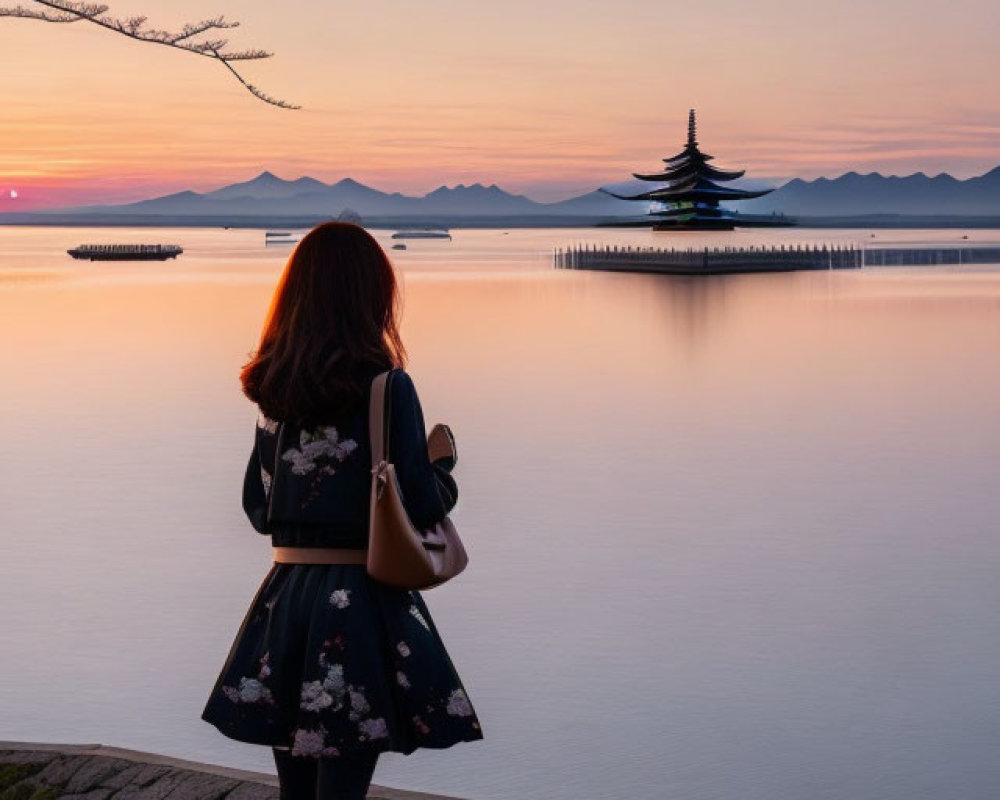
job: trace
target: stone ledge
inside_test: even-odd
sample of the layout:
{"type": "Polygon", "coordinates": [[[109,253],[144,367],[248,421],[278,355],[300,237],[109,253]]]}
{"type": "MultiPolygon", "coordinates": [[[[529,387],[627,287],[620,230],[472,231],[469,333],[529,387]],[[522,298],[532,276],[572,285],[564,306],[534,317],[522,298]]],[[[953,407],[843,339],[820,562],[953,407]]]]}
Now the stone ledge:
{"type": "MultiPolygon", "coordinates": [[[[96,744],[56,744],[0,741],[0,800],[168,800],[278,800],[278,779],[272,775],[96,744]]],[[[368,795],[369,800],[458,800],[453,798],[372,785],[368,795]]]]}

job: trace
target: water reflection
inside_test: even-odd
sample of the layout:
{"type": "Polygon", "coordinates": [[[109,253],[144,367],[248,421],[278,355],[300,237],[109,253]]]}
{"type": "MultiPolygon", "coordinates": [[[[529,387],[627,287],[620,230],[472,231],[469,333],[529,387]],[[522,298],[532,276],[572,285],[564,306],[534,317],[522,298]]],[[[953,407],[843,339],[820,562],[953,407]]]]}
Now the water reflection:
{"type": "Polygon", "coordinates": [[[675,338],[688,343],[692,347],[712,332],[713,327],[722,324],[726,312],[727,286],[730,281],[729,276],[709,276],[707,280],[683,276],[677,276],[656,286],[663,297],[663,305],[673,323],[673,333],[675,338]]]}
{"type": "MultiPolygon", "coordinates": [[[[461,498],[457,516],[474,558],[466,577],[427,596],[485,724],[483,745],[385,760],[376,779],[391,785],[499,800],[527,797],[759,800],[820,794],[864,800],[945,797],[958,785],[967,800],[991,800],[1000,777],[991,737],[1000,691],[991,669],[1000,657],[996,628],[999,497],[995,490],[1000,374],[993,368],[1000,339],[1000,273],[880,272],[691,278],[559,272],[547,267],[546,248],[566,232],[516,232],[507,251],[494,232],[461,232],[451,249],[406,252],[404,333],[428,422],[448,421],[459,439],[461,498]]],[[[177,269],[81,270],[74,280],[0,291],[1,436],[5,444],[1,475],[0,669],[5,738],[106,743],[267,770],[268,754],[224,740],[197,717],[233,630],[268,563],[267,542],[249,530],[238,503],[254,414],[237,389],[236,374],[256,338],[283,257],[264,256],[250,234],[197,232],[177,269]]],[[[60,252],[32,238],[14,251],[34,252],[38,269],[59,269],[60,252]]]]}

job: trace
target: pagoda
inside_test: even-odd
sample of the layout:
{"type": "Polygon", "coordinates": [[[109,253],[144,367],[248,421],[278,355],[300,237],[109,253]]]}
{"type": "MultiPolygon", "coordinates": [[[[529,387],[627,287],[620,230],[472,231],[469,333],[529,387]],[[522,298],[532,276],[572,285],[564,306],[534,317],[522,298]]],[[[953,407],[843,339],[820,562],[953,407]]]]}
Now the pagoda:
{"type": "Polygon", "coordinates": [[[748,191],[719,185],[742,178],[746,171],[723,170],[710,164],[714,157],[699,150],[696,134],[696,116],[693,108],[689,113],[688,136],[686,145],[680,153],[664,160],[666,165],[663,171],[653,174],[634,173],[634,177],[642,181],[666,184],[634,195],[621,195],[602,188],[605,193],[620,199],[654,203],[649,213],[653,219],[652,224],[655,230],[731,230],[738,224],[756,224],[749,219],[737,220],[738,215],[728,209],[720,207],[719,202],[750,199],[763,196],[774,190],[748,191]]]}

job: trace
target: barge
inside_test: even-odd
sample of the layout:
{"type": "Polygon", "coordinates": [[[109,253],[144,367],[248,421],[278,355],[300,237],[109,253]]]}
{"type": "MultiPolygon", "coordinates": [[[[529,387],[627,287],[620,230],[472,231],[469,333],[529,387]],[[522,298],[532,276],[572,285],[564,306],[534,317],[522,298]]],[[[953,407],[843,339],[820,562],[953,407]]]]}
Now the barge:
{"type": "Polygon", "coordinates": [[[280,245],[296,245],[302,240],[304,233],[300,232],[268,231],[265,234],[265,246],[280,245]]]}
{"type": "Polygon", "coordinates": [[[147,244],[101,244],[95,245],[85,244],[67,251],[70,256],[79,260],[102,261],[134,261],[157,260],[161,261],[175,258],[184,251],[179,245],[147,244]]]}
{"type": "Polygon", "coordinates": [[[444,239],[451,240],[451,235],[449,230],[445,229],[422,228],[418,229],[407,229],[398,231],[392,234],[391,238],[396,240],[407,239],[444,239]]]}

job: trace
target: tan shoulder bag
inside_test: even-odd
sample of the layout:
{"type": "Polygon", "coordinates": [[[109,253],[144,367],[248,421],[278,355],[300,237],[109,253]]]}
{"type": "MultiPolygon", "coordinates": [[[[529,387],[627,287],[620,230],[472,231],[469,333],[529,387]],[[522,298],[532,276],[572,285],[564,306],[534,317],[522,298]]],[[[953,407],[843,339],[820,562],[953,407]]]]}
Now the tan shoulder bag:
{"type": "Polygon", "coordinates": [[[372,386],[369,419],[372,460],[372,477],[370,507],[370,531],[366,572],[374,579],[393,588],[408,590],[429,588],[439,585],[460,573],[468,563],[467,553],[452,522],[447,516],[431,530],[419,531],[412,524],[405,509],[394,465],[389,460],[389,438],[391,406],[388,384],[391,372],[384,372],[374,378],[372,386]]]}

